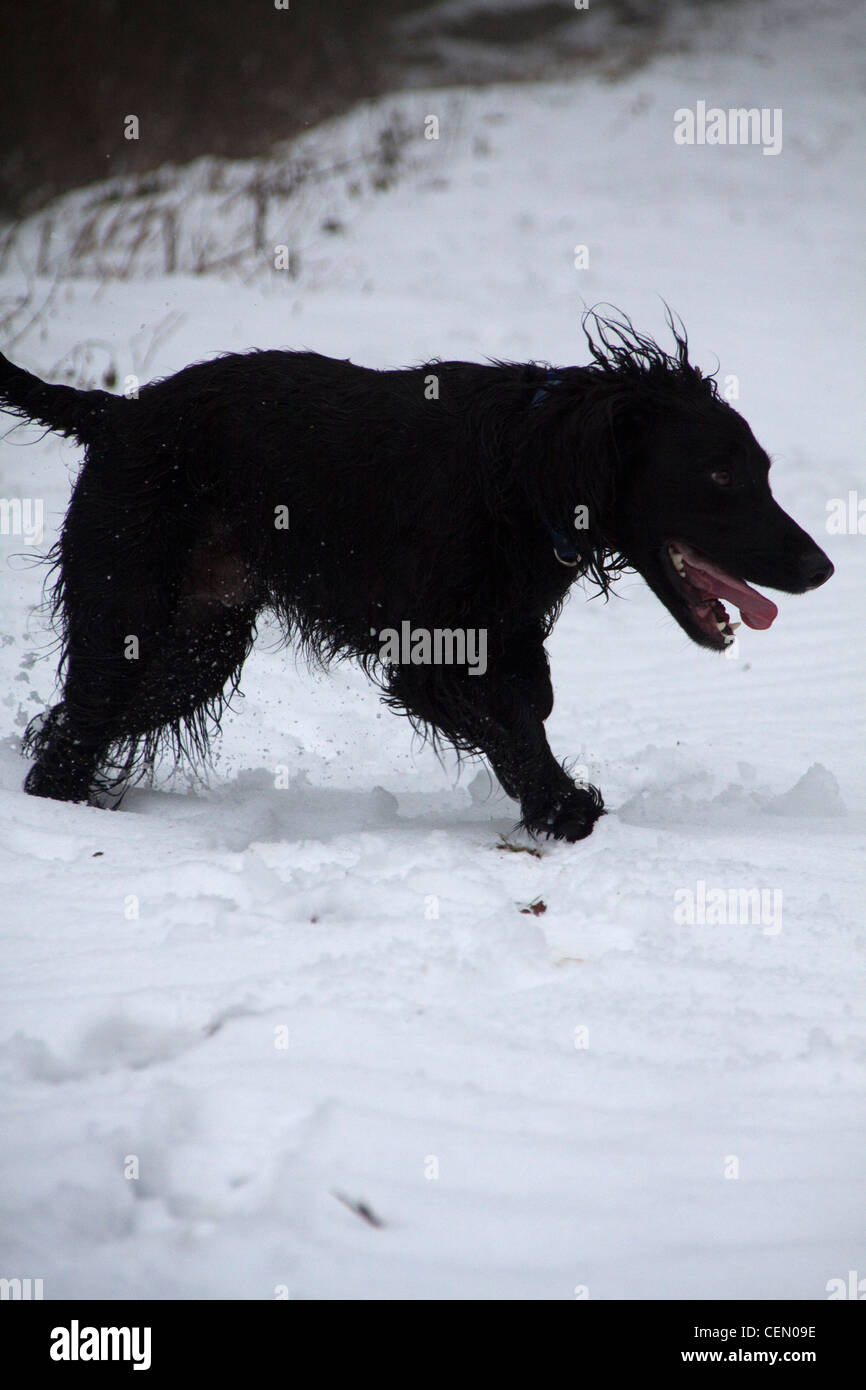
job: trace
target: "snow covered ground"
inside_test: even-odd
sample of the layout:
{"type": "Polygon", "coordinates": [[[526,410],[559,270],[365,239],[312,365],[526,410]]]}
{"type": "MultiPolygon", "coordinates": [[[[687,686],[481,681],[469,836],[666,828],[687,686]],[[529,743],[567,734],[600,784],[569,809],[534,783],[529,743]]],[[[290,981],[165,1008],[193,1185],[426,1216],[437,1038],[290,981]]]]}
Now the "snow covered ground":
{"type": "MultiPolygon", "coordinates": [[[[385,190],[340,209],[344,232],[321,235],[302,275],[212,276],[30,283],[43,312],[8,352],[47,376],[84,340],[127,372],[161,375],[217,350],[301,345],[381,367],[443,356],[585,360],[578,319],[583,302],[612,301],[661,336],[661,295],[684,317],[696,361],[739,379],[739,407],[773,458],[775,495],[833,556],[836,577],[813,596],[785,598],[772,631],[745,632],[730,660],[695,649],[635,576],[606,604],[575,592],[550,642],[557,702],[548,726],[553,749],[588,766],[611,811],[586,843],[542,845],[540,857],[501,848],[517,812],[482,768],[440,764],[352,668],[311,675],[264,630],[205,784],[161,766],[154,787],[132,790],[117,814],[23,797],[20,731],[53,694],[53,663],[36,568],[21,536],[0,535],[4,622],[0,642],[0,880],[3,902],[0,1189],[0,1277],[43,1278],[46,1297],[419,1298],[824,1298],[828,1280],[866,1271],[864,1236],[864,791],[862,606],[866,536],[826,533],[828,503],[866,492],[862,374],[862,96],[855,6],[835,3],[738,12],[738,34],[704,53],[664,57],[616,85],[594,80],[400,98],[419,139],[411,170],[385,190]],[[783,109],[784,149],[676,146],[672,113],[698,102],[783,109]],[[676,906],[700,886],[762,892],[773,910],[758,922],[685,924],[676,906]],[[442,112],[440,140],[422,141],[423,115],[442,112]],[[589,268],[574,269],[574,246],[589,247],[589,268]]],[[[0,445],[0,497],[45,498],[47,545],[53,539],[79,455],[72,445],[17,428],[0,445]]],[[[21,288],[8,262],[0,298],[21,288]]]]}

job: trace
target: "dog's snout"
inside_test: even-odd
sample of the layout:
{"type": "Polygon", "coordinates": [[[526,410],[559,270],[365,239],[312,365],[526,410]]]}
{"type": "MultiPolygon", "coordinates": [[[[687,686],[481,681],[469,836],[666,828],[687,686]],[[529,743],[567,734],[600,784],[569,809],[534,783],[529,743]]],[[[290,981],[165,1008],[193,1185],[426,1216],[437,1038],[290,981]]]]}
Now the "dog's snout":
{"type": "Polygon", "coordinates": [[[834,566],[825,553],[816,547],[801,558],[800,566],[803,583],[809,589],[814,589],[824,584],[834,574],[834,566]]]}

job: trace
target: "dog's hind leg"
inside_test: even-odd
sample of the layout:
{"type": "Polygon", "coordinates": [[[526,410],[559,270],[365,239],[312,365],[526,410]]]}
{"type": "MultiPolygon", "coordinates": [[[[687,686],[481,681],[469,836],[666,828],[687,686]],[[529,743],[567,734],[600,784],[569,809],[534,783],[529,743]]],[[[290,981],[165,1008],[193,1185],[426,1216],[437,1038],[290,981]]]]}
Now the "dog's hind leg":
{"type": "MultiPolygon", "coordinates": [[[[133,661],[126,659],[131,636],[137,639],[141,624],[137,605],[126,613],[113,595],[95,592],[95,586],[81,583],[73,562],[64,573],[62,599],[64,638],[64,684],[61,702],[31,723],[24,738],[24,751],[36,759],[24,783],[28,794],[75,802],[89,800],[113,745],[126,741],[124,716],[135,688],[136,674],[133,661]]],[[[111,780],[116,780],[118,768],[114,768],[111,780]]],[[[153,623],[153,612],[150,608],[148,622],[153,623]]]]}
{"type": "Polygon", "coordinates": [[[127,735],[153,742],[166,733],[173,737],[176,751],[205,756],[212,726],[218,725],[222,708],[237,685],[243,664],[253,643],[257,610],[255,603],[190,613],[182,608],[169,630],[160,637],[157,653],[142,671],[134,702],[126,716],[127,735]]]}
{"type": "Polygon", "coordinates": [[[165,735],[179,747],[205,753],[211,719],[219,715],[226,686],[235,684],[251,644],[258,604],[253,597],[250,573],[225,529],[206,517],[199,520],[199,537],[190,545],[171,533],[171,515],[164,519],[162,542],[156,554],[136,554],[127,529],[119,529],[116,538],[103,532],[98,557],[81,545],[73,504],[61,548],[65,678],[62,701],[42,720],[32,722],[24,747],[37,758],[24,784],[30,794],[82,802],[97,791],[122,784],[129,773],[138,770],[165,735]]]}
{"type": "Polygon", "coordinates": [[[92,793],[122,784],[133,767],[142,771],[136,749],[153,749],[163,734],[173,735],[177,746],[202,755],[206,751],[210,722],[218,718],[227,687],[235,685],[252,641],[256,611],[251,605],[214,612],[207,621],[181,614],[162,631],[138,621],[139,633],[129,633],[140,642],[140,653],[121,686],[111,680],[112,662],[99,670],[94,665],[70,656],[63,702],[53,708],[43,722],[35,721],[26,743],[37,759],[25,782],[25,790],[32,794],[72,801],[87,801],[92,793]]]}
{"type": "Polygon", "coordinates": [[[87,801],[105,768],[112,748],[127,745],[123,759],[130,753],[125,716],[135,692],[139,670],[138,647],[146,647],[152,634],[167,626],[176,602],[177,574],[168,559],[180,550],[177,541],[186,522],[161,505],[164,501],[160,488],[132,487],[127,476],[128,460],[122,447],[110,450],[91,449],[73,494],[56,551],[59,576],[53,597],[62,632],[64,685],[61,700],[46,716],[33,720],[25,735],[24,751],[36,758],[24,784],[29,794],[71,801],[87,801]]]}
{"type": "Polygon", "coordinates": [[[104,745],[104,740],[92,741],[83,735],[64,700],[30,723],[25,736],[24,751],[36,759],[25,780],[24,787],[29,794],[67,801],[88,801],[104,745]]]}
{"type": "Polygon", "coordinates": [[[540,643],[513,645],[501,662],[490,666],[483,676],[441,667],[402,666],[393,670],[389,685],[390,700],[436,729],[459,748],[485,754],[505,791],[521,804],[522,825],[532,833],[573,841],[586,837],[604,811],[602,798],[596,787],[577,785],[555,758],[547,741],[543,722],[554,704],[545,654],[540,643]]]}
{"type": "Polygon", "coordinates": [[[202,757],[207,753],[211,728],[218,723],[225,702],[237,686],[241,669],[253,643],[257,613],[261,605],[255,593],[253,574],[229,530],[213,517],[204,519],[200,534],[185,556],[170,618],[156,626],[144,619],[146,636],[141,645],[135,680],[122,717],[122,741],[128,746],[143,745],[149,753],[167,736],[176,751],[202,757]]]}

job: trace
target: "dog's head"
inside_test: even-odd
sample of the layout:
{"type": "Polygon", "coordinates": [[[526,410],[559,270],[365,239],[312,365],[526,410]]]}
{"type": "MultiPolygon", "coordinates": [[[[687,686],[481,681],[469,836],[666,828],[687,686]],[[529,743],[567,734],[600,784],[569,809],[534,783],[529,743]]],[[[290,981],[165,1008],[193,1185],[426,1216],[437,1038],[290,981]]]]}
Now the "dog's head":
{"type": "Polygon", "coordinates": [[[614,512],[614,545],[629,566],[637,570],[687,634],[699,645],[722,651],[734,641],[734,627],[725,604],[735,605],[744,624],[755,629],[768,629],[777,615],[776,605],[751,586],[756,583],[789,593],[802,593],[822,585],[834,572],[829,558],[774,500],[768,481],[770,461],[743,418],[718,395],[713,378],[705,378],[688,362],[686,336],[675,333],[678,353],[671,359],[648,340],[632,335],[627,344],[605,342],[603,360],[608,369],[624,372],[633,389],[618,397],[617,447],[621,456],[620,492],[614,512]]]}

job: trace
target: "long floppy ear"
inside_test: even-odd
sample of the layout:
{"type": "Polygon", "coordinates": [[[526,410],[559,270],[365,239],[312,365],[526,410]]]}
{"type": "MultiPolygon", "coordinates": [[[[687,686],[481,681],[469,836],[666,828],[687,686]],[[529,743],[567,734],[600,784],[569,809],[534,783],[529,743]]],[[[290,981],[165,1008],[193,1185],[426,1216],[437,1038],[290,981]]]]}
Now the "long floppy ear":
{"type": "Polygon", "coordinates": [[[606,591],[624,561],[618,554],[609,524],[622,483],[642,433],[639,403],[631,393],[582,369],[564,369],[559,380],[531,410],[521,444],[518,468],[523,480],[526,498],[536,522],[546,529],[558,557],[606,591]]]}

